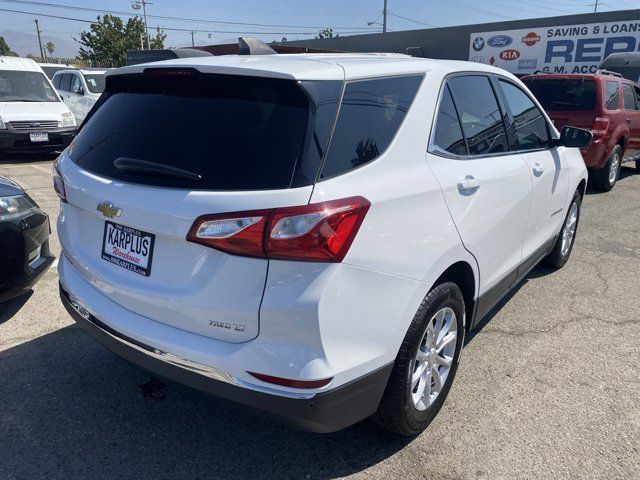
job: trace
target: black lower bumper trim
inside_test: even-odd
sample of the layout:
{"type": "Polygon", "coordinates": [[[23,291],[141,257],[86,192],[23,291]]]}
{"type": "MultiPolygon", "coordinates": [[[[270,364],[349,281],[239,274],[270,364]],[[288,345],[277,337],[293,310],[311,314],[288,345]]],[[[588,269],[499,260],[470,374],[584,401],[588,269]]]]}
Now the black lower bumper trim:
{"type": "Polygon", "coordinates": [[[78,324],[99,342],[119,356],[158,376],[189,386],[213,395],[245,405],[274,417],[280,421],[299,429],[321,433],[335,432],[354,424],[372,415],[377,409],[393,366],[391,363],[365,376],[330,391],[318,394],[310,399],[300,399],[283,397],[254,390],[211,378],[176,365],[159,360],[139,349],[127,344],[128,340],[115,338],[113,330],[108,331],[100,326],[103,323],[91,316],[87,319],[80,315],[71,304],[67,294],[60,285],[60,295],[63,305],[78,324]]]}

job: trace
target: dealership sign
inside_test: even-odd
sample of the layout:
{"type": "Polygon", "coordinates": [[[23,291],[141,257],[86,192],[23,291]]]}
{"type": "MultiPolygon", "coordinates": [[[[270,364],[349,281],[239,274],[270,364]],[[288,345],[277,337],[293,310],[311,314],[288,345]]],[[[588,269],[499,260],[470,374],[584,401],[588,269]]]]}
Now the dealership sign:
{"type": "Polygon", "coordinates": [[[611,53],[640,51],[640,21],[586,24],[476,33],[470,36],[469,60],[476,62],[494,65],[517,74],[527,74],[538,70],[561,73],[586,73],[595,72],[604,59],[611,53]]]}

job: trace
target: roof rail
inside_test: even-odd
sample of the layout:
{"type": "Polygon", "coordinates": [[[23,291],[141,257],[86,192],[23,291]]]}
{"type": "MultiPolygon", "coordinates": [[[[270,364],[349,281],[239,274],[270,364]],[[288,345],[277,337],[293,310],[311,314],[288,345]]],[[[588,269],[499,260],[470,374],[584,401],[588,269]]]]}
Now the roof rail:
{"type": "Polygon", "coordinates": [[[617,72],[610,71],[602,69],[598,69],[596,72],[596,74],[603,75],[607,75],[616,77],[621,78],[623,77],[623,75],[617,72]]]}

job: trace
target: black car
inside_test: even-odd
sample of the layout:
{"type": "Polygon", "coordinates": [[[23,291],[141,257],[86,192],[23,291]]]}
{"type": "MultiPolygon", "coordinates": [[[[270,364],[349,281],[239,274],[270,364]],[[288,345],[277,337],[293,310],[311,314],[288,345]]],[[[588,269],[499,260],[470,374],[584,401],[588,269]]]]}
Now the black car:
{"type": "Polygon", "coordinates": [[[49,250],[49,236],[51,232],[48,215],[14,182],[7,178],[0,176],[0,302],[16,297],[27,291],[39,280],[49,267],[55,258],[49,250]]]}

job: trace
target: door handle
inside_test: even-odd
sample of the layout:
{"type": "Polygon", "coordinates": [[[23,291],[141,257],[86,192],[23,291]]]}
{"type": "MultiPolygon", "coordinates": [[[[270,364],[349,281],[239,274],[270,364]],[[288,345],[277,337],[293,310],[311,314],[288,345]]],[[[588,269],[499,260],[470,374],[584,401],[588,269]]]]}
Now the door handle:
{"type": "Polygon", "coordinates": [[[470,195],[474,193],[479,189],[481,184],[480,180],[468,174],[464,179],[458,181],[457,185],[459,192],[466,195],[470,195]]]}
{"type": "Polygon", "coordinates": [[[537,177],[541,176],[544,172],[544,166],[538,163],[536,163],[532,169],[535,176],[537,177]]]}

